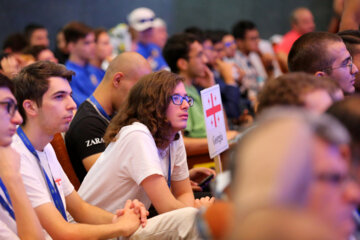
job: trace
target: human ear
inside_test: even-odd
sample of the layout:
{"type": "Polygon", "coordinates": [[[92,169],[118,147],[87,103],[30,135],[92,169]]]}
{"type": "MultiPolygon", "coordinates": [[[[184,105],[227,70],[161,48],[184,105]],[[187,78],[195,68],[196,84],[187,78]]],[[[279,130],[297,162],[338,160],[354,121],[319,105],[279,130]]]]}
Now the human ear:
{"type": "Polygon", "coordinates": [[[181,71],[187,70],[188,66],[188,64],[187,60],[186,60],[183,58],[179,58],[177,61],[177,66],[180,71],[183,70],[181,71]]]}
{"type": "Polygon", "coordinates": [[[31,116],[35,116],[37,114],[38,108],[38,107],[35,101],[27,99],[25,100],[24,101],[22,105],[24,109],[26,115],[31,116]]]}
{"type": "Polygon", "coordinates": [[[317,71],[314,75],[319,77],[323,77],[327,75],[325,72],[321,71],[317,71]]]}
{"type": "Polygon", "coordinates": [[[125,76],[124,73],[120,72],[119,72],[115,73],[115,74],[112,79],[112,83],[115,88],[118,88],[121,81],[125,76]]]}

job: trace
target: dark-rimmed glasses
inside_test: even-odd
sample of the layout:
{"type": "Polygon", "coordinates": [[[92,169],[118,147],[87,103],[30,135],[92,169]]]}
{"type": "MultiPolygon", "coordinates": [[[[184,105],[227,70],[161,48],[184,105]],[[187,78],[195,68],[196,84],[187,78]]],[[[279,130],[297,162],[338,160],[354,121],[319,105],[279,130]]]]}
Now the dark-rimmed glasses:
{"type": "Polygon", "coordinates": [[[175,105],[182,105],[184,99],[187,103],[188,103],[190,107],[193,106],[194,102],[194,99],[192,97],[188,96],[182,96],[178,94],[175,94],[170,97],[172,101],[175,105]]]}
{"type": "Polygon", "coordinates": [[[11,117],[13,117],[18,109],[18,107],[14,100],[9,100],[7,101],[2,101],[1,100],[0,105],[6,105],[6,110],[11,117]]]}

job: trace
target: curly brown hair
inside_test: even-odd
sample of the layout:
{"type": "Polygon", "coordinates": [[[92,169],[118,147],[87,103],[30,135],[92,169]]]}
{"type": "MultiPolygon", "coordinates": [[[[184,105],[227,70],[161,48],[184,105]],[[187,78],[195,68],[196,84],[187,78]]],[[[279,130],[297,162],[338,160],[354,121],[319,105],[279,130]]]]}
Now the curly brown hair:
{"type": "MultiPolygon", "coordinates": [[[[106,131],[104,138],[106,145],[113,141],[116,141],[116,136],[122,127],[129,125],[135,122],[140,122],[147,126],[153,137],[158,148],[163,149],[167,147],[174,139],[170,139],[170,133],[171,125],[166,116],[166,112],[170,102],[174,89],[179,83],[184,81],[183,78],[173,73],[166,71],[160,71],[143,76],[133,87],[130,92],[124,105],[120,109],[110,123],[106,131]]],[[[180,136],[176,136],[177,139],[180,136]]]]}
{"type": "Polygon", "coordinates": [[[288,73],[274,79],[269,79],[265,84],[263,88],[260,92],[258,98],[259,103],[258,108],[259,112],[266,108],[271,107],[277,105],[285,105],[304,106],[304,101],[303,96],[308,93],[309,93],[318,89],[323,89],[327,91],[332,99],[335,100],[335,96],[336,92],[339,88],[338,83],[332,79],[328,77],[320,77],[305,73],[301,72],[295,72],[291,73],[288,73]]]}

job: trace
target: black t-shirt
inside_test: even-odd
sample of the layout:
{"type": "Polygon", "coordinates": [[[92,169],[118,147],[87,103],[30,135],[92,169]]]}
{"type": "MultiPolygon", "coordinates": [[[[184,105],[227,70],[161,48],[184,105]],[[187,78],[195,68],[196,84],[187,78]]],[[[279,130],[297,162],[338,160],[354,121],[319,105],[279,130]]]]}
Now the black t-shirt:
{"type": "Polygon", "coordinates": [[[66,133],[65,138],[66,147],[75,172],[81,183],[87,173],[81,160],[94,154],[100,153],[105,150],[105,145],[103,141],[103,137],[109,122],[106,118],[104,118],[98,110],[89,102],[85,100],[80,106],[75,116],[70,125],[69,129],[66,133]]]}

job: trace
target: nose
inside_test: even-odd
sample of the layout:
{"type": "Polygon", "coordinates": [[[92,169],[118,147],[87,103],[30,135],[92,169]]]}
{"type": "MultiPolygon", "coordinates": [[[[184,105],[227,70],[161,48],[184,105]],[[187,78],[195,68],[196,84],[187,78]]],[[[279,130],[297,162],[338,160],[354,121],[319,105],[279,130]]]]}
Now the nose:
{"type": "Polygon", "coordinates": [[[73,99],[69,94],[69,98],[67,108],[68,110],[72,110],[72,111],[77,109],[76,103],[75,103],[73,99]]]}
{"type": "Polygon", "coordinates": [[[11,122],[16,125],[20,125],[23,121],[23,120],[19,112],[20,111],[16,111],[14,115],[11,119],[11,122]]]}
{"type": "Polygon", "coordinates": [[[185,110],[189,109],[190,106],[188,102],[184,99],[183,100],[183,101],[180,107],[182,108],[180,109],[185,109],[185,110]]]}
{"type": "Polygon", "coordinates": [[[354,74],[358,73],[359,71],[357,66],[353,63],[352,64],[351,73],[354,74]]]}
{"type": "Polygon", "coordinates": [[[209,60],[207,56],[204,54],[202,56],[202,60],[204,64],[207,64],[209,60]]]}
{"type": "Polygon", "coordinates": [[[358,182],[354,181],[351,181],[347,183],[346,188],[344,192],[344,198],[346,201],[347,202],[356,205],[360,204],[360,186],[358,182]]]}

